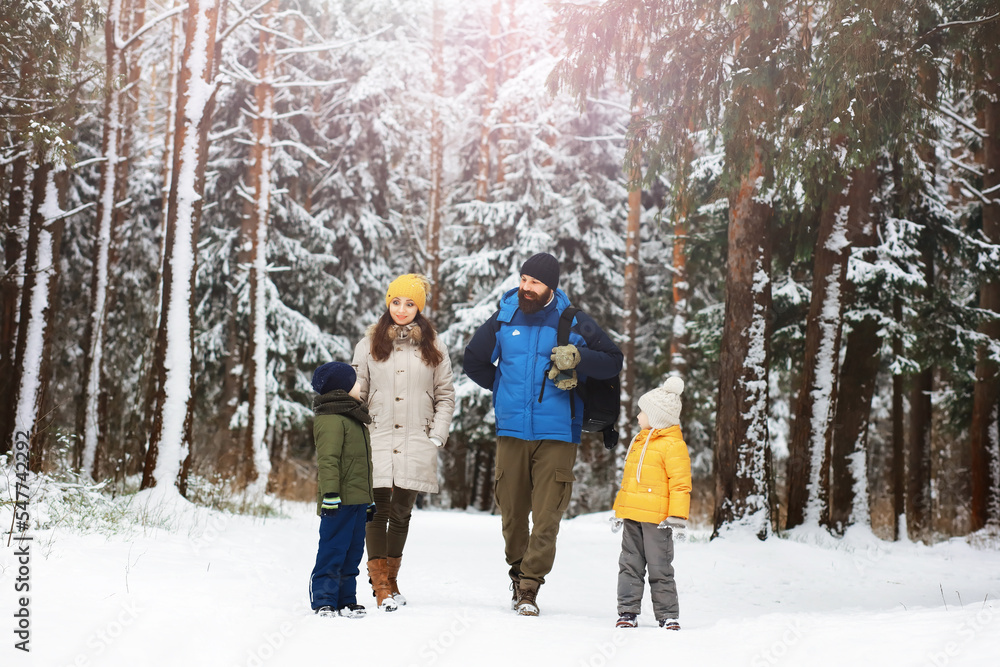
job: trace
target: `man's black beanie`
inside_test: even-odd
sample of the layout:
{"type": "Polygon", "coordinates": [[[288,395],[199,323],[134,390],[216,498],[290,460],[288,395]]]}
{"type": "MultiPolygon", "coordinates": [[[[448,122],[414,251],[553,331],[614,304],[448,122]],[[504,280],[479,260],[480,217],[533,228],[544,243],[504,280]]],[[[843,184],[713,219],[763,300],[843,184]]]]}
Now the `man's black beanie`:
{"type": "Polygon", "coordinates": [[[526,260],[521,267],[520,274],[529,276],[541,282],[554,291],[558,286],[560,274],[560,269],[558,261],[554,256],[548,253],[538,253],[526,260]]]}

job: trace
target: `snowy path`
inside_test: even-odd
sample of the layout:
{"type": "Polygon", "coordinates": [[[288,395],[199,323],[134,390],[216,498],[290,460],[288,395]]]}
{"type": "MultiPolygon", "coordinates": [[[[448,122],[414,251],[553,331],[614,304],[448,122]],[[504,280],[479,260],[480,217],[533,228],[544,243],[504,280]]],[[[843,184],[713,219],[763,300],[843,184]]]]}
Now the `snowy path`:
{"type": "MultiPolygon", "coordinates": [[[[975,550],[958,541],[934,547],[883,543],[861,532],[838,543],[818,535],[824,546],[774,539],[762,544],[753,538],[698,541],[678,546],[675,562],[682,609],[682,632],[673,634],[654,627],[647,596],[638,630],[614,630],[618,537],[609,532],[606,513],[563,521],[556,566],[539,595],[540,618],[520,618],[511,613],[498,516],[421,510],[415,513],[399,583],[411,603],[394,614],[372,614],[362,620],[315,618],[308,609],[307,580],[314,556],[318,521],[308,504],[285,507],[288,518],[264,520],[197,510],[177,517],[171,530],[151,530],[125,538],[40,531],[35,537],[31,576],[31,655],[13,649],[14,574],[18,568],[11,549],[0,550],[3,630],[1,665],[210,665],[214,666],[359,665],[387,659],[391,665],[537,665],[578,666],[675,664],[694,665],[931,665],[994,666],[1000,659],[1000,552],[975,550]]],[[[359,597],[371,609],[370,596],[359,597]]]]}

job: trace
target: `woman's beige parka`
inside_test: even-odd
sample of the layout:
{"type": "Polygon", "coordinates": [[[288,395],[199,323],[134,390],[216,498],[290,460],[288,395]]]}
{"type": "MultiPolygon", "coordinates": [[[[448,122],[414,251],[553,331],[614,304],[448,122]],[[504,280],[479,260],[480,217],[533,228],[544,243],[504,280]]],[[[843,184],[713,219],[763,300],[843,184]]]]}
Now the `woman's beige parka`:
{"type": "Polygon", "coordinates": [[[437,339],[436,343],[443,356],[442,362],[433,368],[424,363],[419,348],[420,329],[412,324],[403,327],[391,326],[388,334],[394,337],[393,350],[387,360],[378,363],[371,355],[371,328],[356,346],[352,364],[356,369],[362,400],[367,406],[372,419],[370,424],[374,487],[379,488],[397,487],[424,492],[438,492],[437,470],[438,448],[430,438],[435,437],[441,444],[447,441],[455,403],[452,368],[449,353],[437,339]]]}

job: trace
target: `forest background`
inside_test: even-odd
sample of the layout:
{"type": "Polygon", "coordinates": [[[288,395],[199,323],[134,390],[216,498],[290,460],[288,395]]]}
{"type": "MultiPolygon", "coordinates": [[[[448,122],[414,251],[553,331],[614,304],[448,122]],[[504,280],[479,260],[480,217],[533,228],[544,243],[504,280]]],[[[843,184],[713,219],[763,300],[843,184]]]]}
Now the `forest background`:
{"type": "Polygon", "coordinates": [[[634,0],[550,3],[514,0],[0,0],[0,240],[5,260],[0,285],[0,456],[30,450],[31,471],[117,495],[145,488],[173,489],[194,500],[251,504],[264,493],[306,500],[315,493],[310,374],[322,362],[344,359],[384,307],[384,288],[400,272],[424,272],[434,285],[426,310],[453,354],[458,402],[451,438],[441,454],[442,491],[422,503],[492,511],[493,431],[490,397],[460,374],[462,350],[531,253],[548,250],[562,261],[562,288],[612,334],[624,351],[622,443],[611,453],[588,435],[579,451],[571,515],[609,508],[639,396],[673,372],[685,378],[683,425],[696,473],[696,513],[717,531],[742,525],[762,538],[796,525],[816,523],[839,535],[851,524],[870,524],[878,535],[930,540],[1000,527],[1000,3],[995,1],[789,2],[634,0]]]}

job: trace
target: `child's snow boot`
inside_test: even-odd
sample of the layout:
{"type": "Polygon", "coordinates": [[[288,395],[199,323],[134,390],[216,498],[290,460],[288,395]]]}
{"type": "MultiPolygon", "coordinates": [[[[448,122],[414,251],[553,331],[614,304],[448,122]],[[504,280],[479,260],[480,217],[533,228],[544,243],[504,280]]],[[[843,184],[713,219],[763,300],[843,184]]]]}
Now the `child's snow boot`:
{"type": "Polygon", "coordinates": [[[376,599],[378,609],[381,611],[391,612],[396,610],[398,605],[392,596],[388,580],[388,571],[387,560],[383,558],[377,558],[368,561],[368,571],[373,590],[373,594],[376,599]]]}
{"type": "Polygon", "coordinates": [[[667,619],[663,619],[659,621],[659,626],[664,629],[669,630],[680,631],[680,625],[678,619],[669,618],[667,619]]]}
{"type": "Polygon", "coordinates": [[[620,615],[616,623],[616,628],[634,628],[638,626],[636,613],[624,612],[620,614],[620,615]]]}
{"type": "Polygon", "coordinates": [[[355,619],[364,618],[366,614],[365,607],[359,604],[352,603],[344,606],[339,609],[338,612],[340,616],[355,619]]]}

